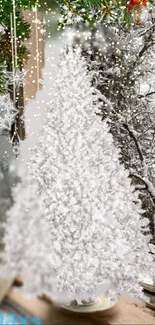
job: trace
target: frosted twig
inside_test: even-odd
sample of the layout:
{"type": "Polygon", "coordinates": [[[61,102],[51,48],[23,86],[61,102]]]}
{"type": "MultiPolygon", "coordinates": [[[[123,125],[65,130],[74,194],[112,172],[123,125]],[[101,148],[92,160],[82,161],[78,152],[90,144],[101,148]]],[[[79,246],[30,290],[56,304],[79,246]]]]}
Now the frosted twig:
{"type": "Polygon", "coordinates": [[[145,184],[147,189],[153,200],[154,203],[155,201],[155,188],[149,179],[145,177],[143,177],[137,173],[132,169],[130,169],[130,174],[131,176],[136,178],[140,180],[145,184]]]}

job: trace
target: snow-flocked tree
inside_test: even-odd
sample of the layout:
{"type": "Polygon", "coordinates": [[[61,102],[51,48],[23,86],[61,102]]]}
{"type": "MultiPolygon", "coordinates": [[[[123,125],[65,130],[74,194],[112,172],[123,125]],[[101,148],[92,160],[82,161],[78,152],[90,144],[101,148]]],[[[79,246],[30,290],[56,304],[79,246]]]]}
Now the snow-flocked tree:
{"type": "Polygon", "coordinates": [[[40,193],[44,200],[46,218],[49,223],[51,234],[53,254],[59,257],[59,263],[57,267],[58,277],[58,288],[60,292],[70,293],[74,296],[82,292],[87,293],[93,291],[97,283],[107,279],[119,289],[134,292],[139,288],[138,281],[141,274],[151,272],[152,258],[149,253],[148,243],[149,237],[144,237],[142,233],[142,227],[147,221],[141,219],[139,203],[135,203],[138,199],[128,177],[128,173],[119,162],[119,154],[113,143],[107,124],[102,122],[95,114],[99,107],[96,101],[98,97],[93,94],[94,89],[91,85],[91,76],[87,72],[86,63],[81,57],[80,53],[69,50],[62,60],[58,69],[52,91],[53,99],[47,114],[47,120],[38,144],[33,150],[30,166],[31,173],[38,183],[40,193]]]}
{"type": "Polygon", "coordinates": [[[1,226],[4,231],[4,236],[3,240],[4,246],[4,252],[1,253],[1,257],[3,261],[3,264],[0,269],[0,276],[3,278],[27,274],[28,278],[25,282],[25,286],[24,290],[28,296],[34,294],[35,296],[45,294],[49,295],[49,293],[54,292],[53,283],[55,283],[54,263],[54,259],[50,260],[50,251],[51,241],[47,223],[44,217],[44,212],[41,200],[37,195],[38,192],[37,185],[29,174],[26,173],[22,175],[22,180],[13,190],[13,196],[15,203],[7,213],[6,219],[1,226]],[[36,276],[38,272],[40,276],[36,276]]]}
{"type": "Polygon", "coordinates": [[[141,217],[141,209],[138,196],[131,184],[128,173],[119,162],[119,153],[114,144],[106,122],[102,122],[95,112],[99,107],[98,96],[94,95],[94,89],[91,85],[91,77],[88,73],[85,61],[82,59],[80,51],[74,52],[70,49],[63,57],[55,74],[55,81],[53,85],[53,98],[47,113],[47,119],[37,145],[33,148],[29,166],[30,172],[37,183],[37,188],[31,193],[29,186],[31,180],[27,181],[23,180],[20,191],[18,187],[14,208],[10,211],[7,223],[5,240],[6,248],[6,265],[11,267],[15,275],[25,269],[30,273],[31,279],[27,280],[25,286],[29,293],[36,294],[46,292],[53,299],[52,285],[53,275],[50,275],[53,267],[57,278],[56,289],[61,298],[65,297],[70,301],[74,299],[80,300],[105,293],[109,284],[114,286],[118,292],[125,291],[132,294],[141,295],[141,289],[139,283],[143,276],[153,273],[153,261],[150,252],[152,248],[149,243],[151,236],[144,236],[142,232],[147,226],[147,221],[141,217]],[[40,203],[41,210],[35,207],[40,203]]]}

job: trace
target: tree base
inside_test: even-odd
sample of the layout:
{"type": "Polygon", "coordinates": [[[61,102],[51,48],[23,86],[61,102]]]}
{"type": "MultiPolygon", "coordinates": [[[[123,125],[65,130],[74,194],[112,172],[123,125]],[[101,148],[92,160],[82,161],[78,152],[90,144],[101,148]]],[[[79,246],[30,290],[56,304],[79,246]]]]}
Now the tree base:
{"type": "Polygon", "coordinates": [[[79,313],[91,313],[104,311],[110,313],[110,314],[114,312],[117,309],[115,308],[118,302],[118,297],[100,297],[95,300],[88,301],[82,302],[79,305],[76,301],[72,301],[70,305],[63,305],[60,307],[67,311],[79,313]]]}

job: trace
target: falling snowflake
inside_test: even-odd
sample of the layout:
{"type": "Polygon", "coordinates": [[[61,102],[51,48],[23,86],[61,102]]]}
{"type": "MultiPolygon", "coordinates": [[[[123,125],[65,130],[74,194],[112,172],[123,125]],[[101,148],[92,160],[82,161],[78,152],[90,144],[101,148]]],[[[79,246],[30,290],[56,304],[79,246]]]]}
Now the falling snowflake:
{"type": "Polygon", "coordinates": [[[46,29],[42,28],[40,30],[41,35],[47,34],[46,33],[46,29]]]}
{"type": "Polygon", "coordinates": [[[75,22],[76,22],[78,23],[82,21],[82,17],[79,15],[75,17],[75,22]]]}
{"type": "Polygon", "coordinates": [[[25,83],[25,76],[27,73],[27,71],[22,71],[18,68],[16,68],[12,71],[4,71],[7,82],[7,85],[15,85],[16,89],[18,90],[21,84],[25,83]]]}
{"type": "Polygon", "coordinates": [[[35,24],[38,25],[42,24],[41,20],[40,20],[36,18],[37,19],[35,19],[31,22],[35,24]]]}
{"type": "Polygon", "coordinates": [[[0,96],[0,133],[1,133],[6,130],[11,130],[11,126],[14,121],[17,114],[18,114],[18,110],[16,109],[12,100],[11,99],[9,94],[5,94],[5,95],[0,96]]]}

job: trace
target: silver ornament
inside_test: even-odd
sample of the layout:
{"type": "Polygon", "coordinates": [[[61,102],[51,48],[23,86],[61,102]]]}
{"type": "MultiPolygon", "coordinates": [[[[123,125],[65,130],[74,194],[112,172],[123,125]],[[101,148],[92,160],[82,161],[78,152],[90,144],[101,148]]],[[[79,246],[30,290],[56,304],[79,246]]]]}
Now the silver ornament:
{"type": "Polygon", "coordinates": [[[148,9],[144,6],[141,4],[136,4],[138,5],[134,5],[131,11],[131,19],[132,23],[134,23],[136,25],[142,25],[146,23],[148,19],[148,9]]]}

